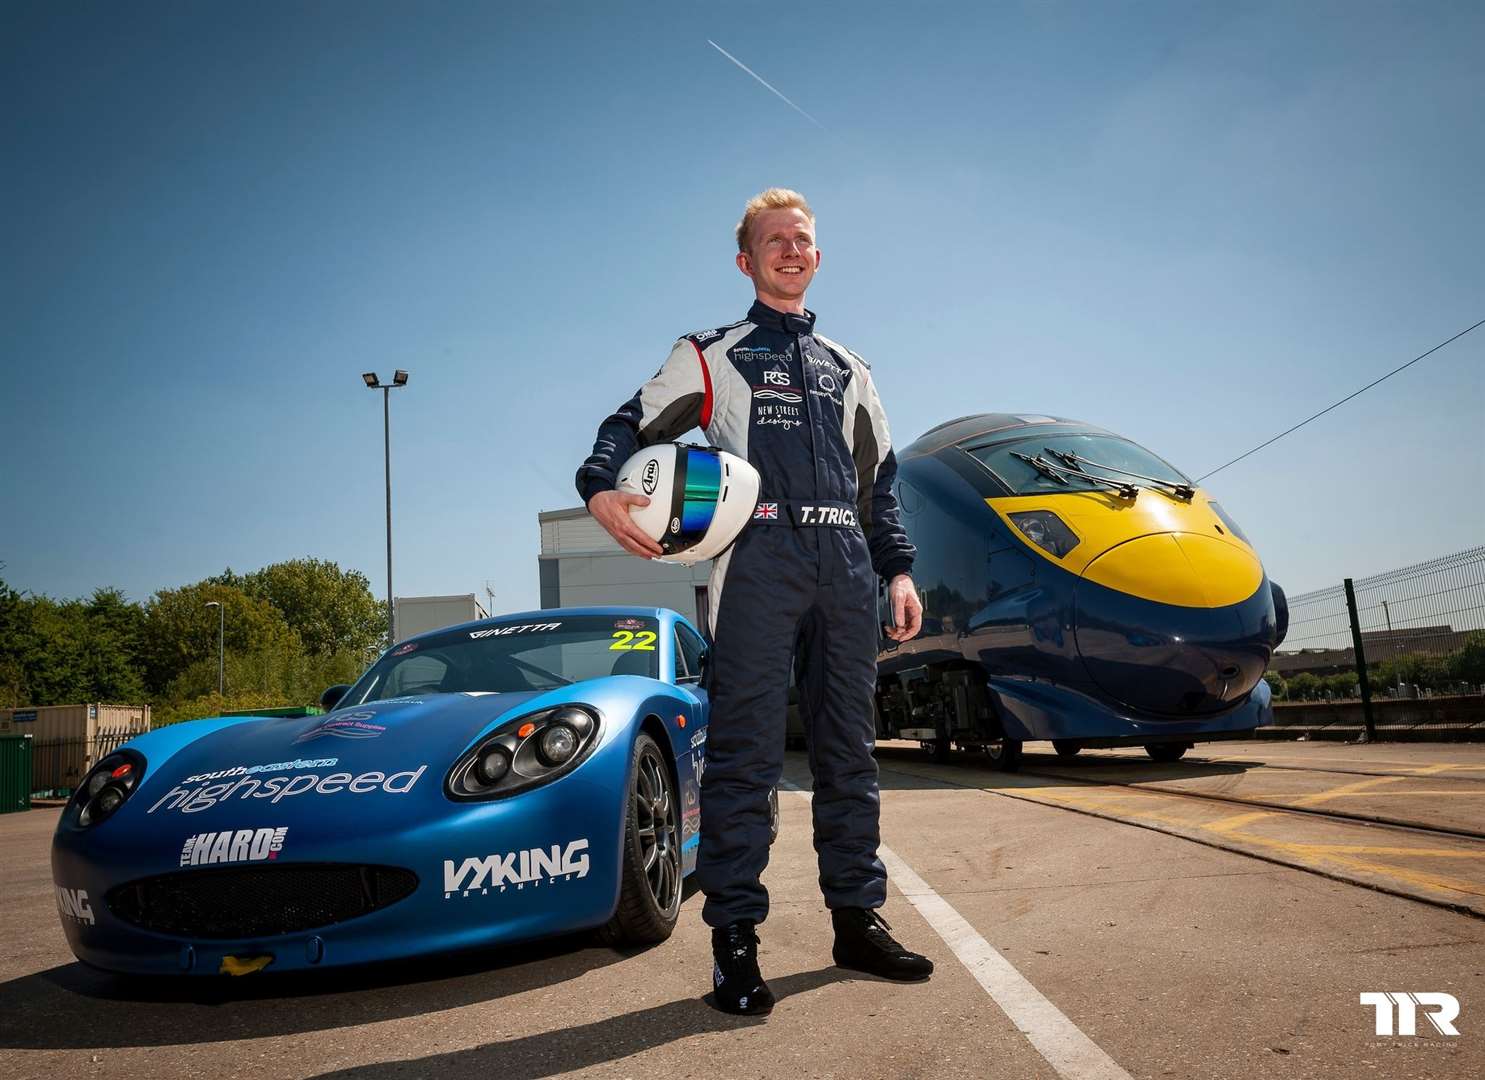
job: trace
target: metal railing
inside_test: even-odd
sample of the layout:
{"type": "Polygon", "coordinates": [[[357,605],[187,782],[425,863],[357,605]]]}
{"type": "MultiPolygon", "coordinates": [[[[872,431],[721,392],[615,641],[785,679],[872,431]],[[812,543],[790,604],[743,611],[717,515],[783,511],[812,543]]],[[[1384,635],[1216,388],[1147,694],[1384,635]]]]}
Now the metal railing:
{"type": "Polygon", "coordinates": [[[1269,668],[1276,699],[1282,702],[1361,700],[1365,707],[1368,735],[1374,734],[1376,723],[1372,701],[1485,694],[1485,547],[1479,547],[1361,579],[1346,579],[1340,585],[1289,598],[1289,632],[1269,668]]]}
{"type": "Polygon", "coordinates": [[[105,756],[142,732],[110,731],[100,733],[93,739],[84,738],[34,740],[32,744],[31,779],[31,798],[67,798],[92,767],[105,756]]]}

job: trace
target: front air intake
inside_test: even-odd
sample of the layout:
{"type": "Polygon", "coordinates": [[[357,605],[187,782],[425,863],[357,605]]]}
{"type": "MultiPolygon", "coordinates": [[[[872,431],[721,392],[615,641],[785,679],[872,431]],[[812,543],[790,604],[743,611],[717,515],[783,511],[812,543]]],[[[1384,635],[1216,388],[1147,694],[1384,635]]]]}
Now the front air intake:
{"type": "Polygon", "coordinates": [[[192,870],[162,875],[125,884],[110,891],[105,901],[115,916],[139,928],[171,936],[202,939],[235,939],[267,937],[310,930],[360,917],[404,899],[416,889],[419,880],[413,871],[395,867],[336,864],[305,864],[192,870]]]}

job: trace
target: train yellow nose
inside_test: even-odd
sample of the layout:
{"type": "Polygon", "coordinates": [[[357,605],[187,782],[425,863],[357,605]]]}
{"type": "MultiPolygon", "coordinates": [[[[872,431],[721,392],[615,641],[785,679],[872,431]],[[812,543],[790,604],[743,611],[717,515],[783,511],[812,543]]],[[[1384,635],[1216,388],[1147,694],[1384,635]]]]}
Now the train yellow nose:
{"type": "Polygon", "coordinates": [[[1112,548],[1090,562],[1076,591],[1075,631],[1078,649],[1088,674],[1107,694],[1139,710],[1174,716],[1200,715],[1229,707],[1244,697],[1259,680],[1271,649],[1273,611],[1259,562],[1245,550],[1221,540],[1188,533],[1147,534],[1112,548]]]}
{"type": "Polygon", "coordinates": [[[1085,579],[1137,598],[1181,607],[1218,608],[1239,603],[1254,594],[1263,578],[1261,563],[1247,550],[1224,540],[1193,533],[1173,532],[1139,537],[1112,548],[1089,563],[1083,575],[1085,579]]]}

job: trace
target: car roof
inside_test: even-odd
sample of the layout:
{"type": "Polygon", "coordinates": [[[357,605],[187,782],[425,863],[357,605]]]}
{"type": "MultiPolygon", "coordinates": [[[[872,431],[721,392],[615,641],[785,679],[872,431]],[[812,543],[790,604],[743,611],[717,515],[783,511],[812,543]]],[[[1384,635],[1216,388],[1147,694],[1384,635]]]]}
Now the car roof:
{"type": "Polygon", "coordinates": [[[469,629],[522,621],[542,621],[561,616],[623,616],[655,618],[661,622],[680,620],[695,628],[690,619],[669,608],[628,605],[601,605],[594,606],[551,608],[509,613],[433,629],[399,641],[414,641],[446,633],[453,630],[469,629]]]}

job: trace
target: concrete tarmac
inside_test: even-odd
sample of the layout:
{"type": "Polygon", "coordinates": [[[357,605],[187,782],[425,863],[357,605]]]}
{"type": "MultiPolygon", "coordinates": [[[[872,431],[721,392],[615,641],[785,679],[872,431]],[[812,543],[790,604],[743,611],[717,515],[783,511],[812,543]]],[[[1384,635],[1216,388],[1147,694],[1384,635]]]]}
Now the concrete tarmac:
{"type": "MultiPolygon", "coordinates": [[[[925,758],[887,753],[882,759],[883,841],[929,892],[908,898],[894,887],[884,912],[899,939],[934,958],[938,970],[930,983],[900,986],[831,967],[828,917],[818,894],[806,799],[782,797],[783,828],[766,877],[774,908],[762,930],[764,971],[782,1000],[766,1021],[728,1018],[705,1005],[711,960],[698,895],[687,900],[676,935],[661,946],[627,956],[571,938],[518,949],[308,977],[141,983],[89,971],[72,960],[58,925],[47,858],[54,809],[0,816],[0,849],[10,894],[0,939],[0,1077],[409,1077],[485,1073],[498,1077],[1058,1077],[1044,1052],[1050,1024],[1081,1033],[1118,1072],[1062,1071],[1063,1076],[1206,1077],[1474,1077],[1485,1074],[1485,920],[1135,825],[997,791],[1002,776],[967,764],[926,767],[925,758]],[[1442,1037],[1418,1016],[1419,1036],[1378,1037],[1363,991],[1446,992],[1459,998],[1458,1037],[1442,1037]],[[979,964],[1017,972],[1047,1003],[1039,1012],[960,960],[982,944],[979,964]]],[[[1418,746],[1387,760],[1425,769],[1455,748],[1418,746]]],[[[803,756],[790,754],[786,777],[808,788],[803,756]]]]}

